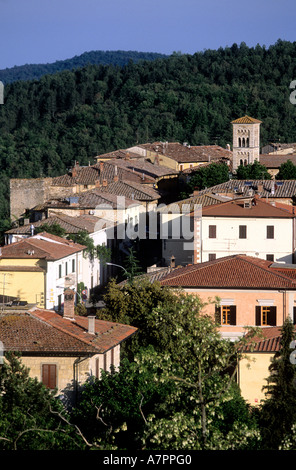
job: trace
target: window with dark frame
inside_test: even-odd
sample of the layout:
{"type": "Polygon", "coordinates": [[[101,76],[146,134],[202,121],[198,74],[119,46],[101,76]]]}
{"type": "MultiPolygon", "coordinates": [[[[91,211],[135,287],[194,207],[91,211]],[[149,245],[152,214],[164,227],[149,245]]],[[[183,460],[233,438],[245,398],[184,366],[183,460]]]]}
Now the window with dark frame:
{"type": "Polygon", "coordinates": [[[43,364],[42,367],[42,383],[47,387],[50,389],[55,389],[57,386],[57,368],[56,364],[43,364]]]}
{"type": "Polygon", "coordinates": [[[272,225],[266,227],[267,231],[266,229],[266,235],[267,239],[274,239],[274,226],[270,226],[272,225]]]}
{"type": "Polygon", "coordinates": [[[273,262],[274,260],[274,255],[272,254],[267,254],[266,256],[266,260],[271,261],[273,262]]]}
{"type": "Polygon", "coordinates": [[[209,261],[217,260],[216,259],[216,253],[209,253],[209,261]]]}
{"type": "Polygon", "coordinates": [[[272,326],[276,326],[276,306],[256,306],[256,318],[255,320],[256,326],[267,326],[265,325],[272,326]]]}
{"type": "Polygon", "coordinates": [[[245,225],[240,225],[239,228],[239,238],[242,239],[246,239],[247,237],[247,226],[245,225]]]}
{"type": "Polygon", "coordinates": [[[209,238],[216,238],[216,225],[209,225],[209,238]]]}
{"type": "Polygon", "coordinates": [[[236,306],[234,305],[225,305],[221,306],[216,306],[215,317],[216,315],[216,320],[219,324],[224,325],[236,325],[236,306]]]}

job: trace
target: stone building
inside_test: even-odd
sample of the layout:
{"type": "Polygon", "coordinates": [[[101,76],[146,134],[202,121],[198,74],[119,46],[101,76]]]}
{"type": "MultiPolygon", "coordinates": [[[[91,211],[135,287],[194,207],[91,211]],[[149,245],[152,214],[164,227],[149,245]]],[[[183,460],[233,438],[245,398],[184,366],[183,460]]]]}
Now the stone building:
{"type": "Polygon", "coordinates": [[[233,130],[233,170],[236,170],[240,164],[246,165],[254,163],[255,159],[259,161],[260,147],[260,127],[261,121],[253,118],[246,115],[233,121],[232,120],[233,130]]]}
{"type": "Polygon", "coordinates": [[[137,329],[131,326],[96,319],[94,316],[85,317],[74,315],[74,291],[65,289],[65,307],[63,316],[52,310],[47,310],[36,308],[26,311],[19,312],[5,310],[0,316],[0,344],[2,345],[4,358],[7,352],[17,352],[21,354],[21,361],[29,370],[30,376],[41,382],[49,388],[56,391],[58,396],[67,398],[67,403],[75,403],[77,393],[83,384],[91,377],[101,378],[101,370],[109,371],[112,365],[116,370],[120,365],[120,344],[135,334],[137,329]]]}

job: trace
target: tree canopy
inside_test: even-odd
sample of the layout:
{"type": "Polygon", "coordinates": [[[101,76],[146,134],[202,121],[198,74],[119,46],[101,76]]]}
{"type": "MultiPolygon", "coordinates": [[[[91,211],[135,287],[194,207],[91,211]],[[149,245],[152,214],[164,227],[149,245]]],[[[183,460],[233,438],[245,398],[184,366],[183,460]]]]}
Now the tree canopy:
{"type": "Polygon", "coordinates": [[[94,431],[97,440],[114,449],[191,450],[222,450],[255,448],[259,441],[255,423],[237,389],[234,382],[238,351],[234,343],[222,339],[213,320],[202,313],[202,304],[198,297],[173,293],[174,301],[162,298],[162,301],[155,301],[159,296],[158,285],[149,289],[147,284],[143,289],[147,289],[145,305],[140,318],[136,306],[140,303],[132,298],[136,293],[135,285],[128,284],[127,290],[123,290],[123,297],[118,293],[123,307],[126,306],[134,324],[139,320],[140,333],[145,332],[134,351],[134,356],[124,358],[120,369],[102,373],[102,378],[86,385],[83,391],[81,400],[74,414],[78,426],[85,432],[94,431]]]}
{"type": "Polygon", "coordinates": [[[241,165],[237,168],[235,177],[239,180],[253,179],[258,180],[267,180],[271,179],[271,176],[266,167],[256,160],[255,159],[254,163],[246,165],[241,165]]]}

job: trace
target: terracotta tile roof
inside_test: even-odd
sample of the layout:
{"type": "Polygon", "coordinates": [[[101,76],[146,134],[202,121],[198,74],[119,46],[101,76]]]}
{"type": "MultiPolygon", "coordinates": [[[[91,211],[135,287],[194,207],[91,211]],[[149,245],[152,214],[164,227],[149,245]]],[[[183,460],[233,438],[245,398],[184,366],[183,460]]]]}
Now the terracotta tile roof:
{"type": "Polygon", "coordinates": [[[121,159],[115,159],[113,160],[109,160],[102,162],[97,163],[95,166],[100,168],[100,173],[99,182],[101,186],[105,180],[108,183],[112,183],[117,176],[119,180],[124,180],[137,182],[143,184],[141,183],[155,184],[155,178],[147,175],[143,174],[143,172],[136,171],[131,167],[132,163],[130,160],[127,164],[118,165],[120,161],[121,163],[121,159]]]}
{"type": "Polygon", "coordinates": [[[62,186],[67,187],[75,185],[94,185],[99,178],[100,174],[99,168],[93,165],[91,166],[85,166],[81,167],[77,165],[67,174],[52,178],[52,184],[55,186],[62,186]]]}
{"type": "Polygon", "coordinates": [[[190,197],[173,203],[163,208],[159,208],[159,212],[166,212],[171,210],[173,211],[175,207],[180,211],[182,210],[182,206],[186,205],[190,207],[189,210],[192,211],[194,210],[194,206],[199,204],[204,207],[223,203],[221,202],[225,202],[226,198],[222,196],[218,196],[211,194],[205,194],[201,195],[195,195],[190,197]]]}
{"type": "MultiPolygon", "coordinates": [[[[163,277],[167,276],[170,273],[177,268],[173,268],[170,266],[166,267],[162,267],[158,269],[154,270],[150,272],[138,275],[135,279],[136,281],[140,281],[144,279],[147,280],[152,283],[160,281],[163,277]]],[[[123,286],[127,284],[128,280],[125,280],[118,283],[119,286],[123,286]]]]}
{"type": "Polygon", "coordinates": [[[296,162],[296,154],[283,155],[267,154],[260,154],[259,159],[260,163],[263,165],[267,168],[279,168],[282,164],[287,162],[289,159],[295,166],[296,162]]]}
{"type": "Polygon", "coordinates": [[[155,142],[151,144],[147,143],[139,146],[143,148],[154,152],[158,152],[160,156],[164,155],[171,158],[179,163],[189,163],[202,162],[217,161],[225,159],[232,159],[232,152],[217,145],[194,146],[184,145],[177,142],[169,143],[155,142]]]}
{"type": "Polygon", "coordinates": [[[104,169],[108,164],[114,166],[112,167],[116,167],[118,172],[125,170],[125,175],[120,179],[124,179],[128,180],[131,174],[135,174],[143,181],[147,180],[151,182],[168,175],[176,175],[179,173],[174,170],[168,167],[162,165],[154,164],[143,158],[139,159],[117,159],[111,160],[104,162],[104,169]]]}
{"type": "Polygon", "coordinates": [[[114,151],[113,151],[103,154],[101,154],[95,157],[98,161],[102,160],[117,159],[119,158],[124,159],[128,158],[131,159],[137,159],[142,158],[139,154],[131,151],[127,149],[119,149],[114,151]]]}
{"type": "Polygon", "coordinates": [[[141,184],[131,181],[119,181],[108,184],[108,186],[100,188],[100,191],[105,193],[106,192],[110,194],[118,195],[126,197],[130,199],[135,199],[139,201],[150,201],[159,199],[161,196],[156,190],[149,186],[141,184]]]}
{"type": "Polygon", "coordinates": [[[263,122],[259,120],[251,117],[247,115],[246,115],[242,117],[232,121],[232,124],[248,124],[261,123],[263,122]]]}
{"type": "Polygon", "coordinates": [[[63,238],[59,237],[43,232],[32,237],[26,238],[17,242],[1,247],[1,252],[0,259],[44,259],[50,261],[57,260],[81,251],[86,247],[82,245],[77,244],[63,238]]]}
{"type": "Polygon", "coordinates": [[[95,229],[95,227],[98,221],[97,217],[90,215],[80,215],[76,217],[70,216],[64,214],[58,213],[50,213],[48,218],[35,222],[21,226],[12,228],[4,233],[9,234],[22,234],[29,235],[31,232],[31,224],[36,228],[43,226],[45,224],[51,226],[54,224],[58,224],[69,234],[77,233],[82,230],[92,233],[95,229]]]}
{"type": "MultiPolygon", "coordinates": [[[[80,207],[84,207],[94,209],[99,205],[102,206],[106,205],[106,207],[111,207],[114,209],[122,209],[121,203],[120,196],[106,192],[101,191],[101,187],[97,189],[90,190],[83,193],[79,196],[79,200],[78,204],[80,207]]],[[[125,207],[137,204],[141,203],[135,199],[134,200],[124,197],[124,201],[125,207]]]]}
{"type": "Polygon", "coordinates": [[[274,205],[256,197],[250,199],[250,207],[245,208],[244,205],[245,198],[238,198],[233,200],[210,206],[204,207],[202,211],[203,217],[210,216],[224,217],[261,218],[294,218],[293,208],[288,207],[283,204],[279,206],[275,203],[274,205]]]}
{"type": "Polygon", "coordinates": [[[273,262],[243,255],[234,255],[194,265],[190,265],[177,268],[161,280],[161,284],[174,287],[206,288],[251,289],[287,289],[296,290],[296,280],[283,273],[278,270],[271,267],[273,262]]]}
{"type": "Polygon", "coordinates": [[[5,351],[12,350],[24,353],[55,354],[75,355],[80,354],[90,354],[103,353],[120,343],[135,333],[137,329],[131,326],[96,320],[96,335],[88,334],[87,327],[88,319],[84,317],[76,317],[74,321],[65,319],[54,311],[36,310],[32,310],[24,314],[11,314],[7,313],[0,315],[0,340],[3,343],[5,351]]]}
{"type": "Polygon", "coordinates": [[[248,196],[250,192],[259,194],[263,198],[279,198],[283,199],[292,198],[296,193],[296,180],[281,180],[277,181],[267,180],[238,180],[232,179],[228,181],[200,191],[199,194],[211,193],[216,194],[221,194],[234,193],[244,196],[248,196]]]}
{"type": "Polygon", "coordinates": [[[249,352],[260,353],[275,353],[280,350],[281,344],[280,345],[281,337],[282,327],[260,327],[261,334],[251,340],[249,344],[243,349],[245,353],[249,352]]]}
{"type": "Polygon", "coordinates": [[[120,343],[132,335],[137,331],[137,328],[127,325],[111,322],[95,319],[95,335],[88,333],[88,317],[76,316],[74,321],[66,319],[53,311],[47,310],[36,310],[31,312],[32,315],[44,321],[52,326],[56,329],[72,336],[75,338],[80,340],[90,346],[94,347],[97,351],[104,352],[108,350],[112,347],[120,343]]]}

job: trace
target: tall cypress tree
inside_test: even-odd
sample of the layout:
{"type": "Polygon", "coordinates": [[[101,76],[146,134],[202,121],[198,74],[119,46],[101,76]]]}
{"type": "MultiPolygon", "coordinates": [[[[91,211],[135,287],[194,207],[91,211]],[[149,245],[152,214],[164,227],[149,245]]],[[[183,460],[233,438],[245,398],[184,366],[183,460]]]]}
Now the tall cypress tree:
{"type": "Polygon", "coordinates": [[[260,423],[262,438],[262,445],[264,449],[278,450],[284,437],[291,429],[292,424],[296,423],[296,366],[291,359],[291,355],[293,351],[291,343],[295,338],[295,331],[294,326],[289,318],[284,323],[281,332],[280,349],[274,356],[269,368],[270,375],[267,379],[267,384],[264,388],[266,392],[266,399],[261,408],[260,413],[260,423]]]}

